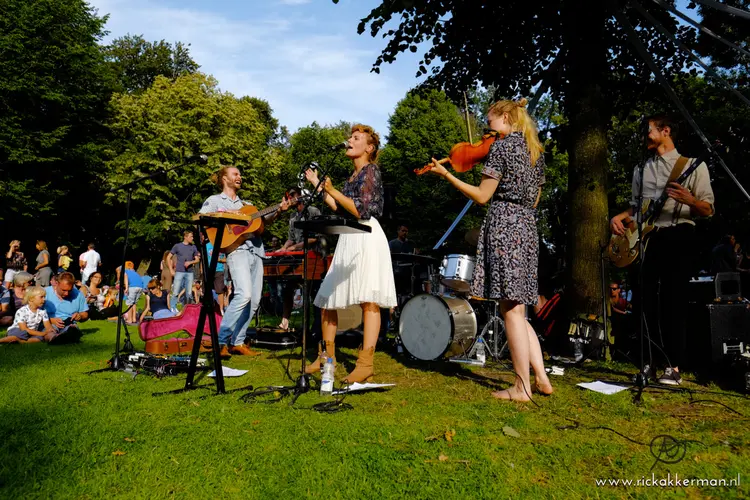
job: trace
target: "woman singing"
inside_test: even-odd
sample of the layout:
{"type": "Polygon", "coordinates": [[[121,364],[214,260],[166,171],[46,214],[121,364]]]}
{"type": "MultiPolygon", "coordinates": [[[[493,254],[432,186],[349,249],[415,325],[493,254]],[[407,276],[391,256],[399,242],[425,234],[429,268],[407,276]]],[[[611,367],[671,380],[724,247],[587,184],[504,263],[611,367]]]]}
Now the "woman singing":
{"type": "MultiPolygon", "coordinates": [[[[370,126],[353,125],[346,154],[353,162],[354,170],[341,191],[334,188],[329,177],[324,182],[324,199],[327,205],[336,211],[340,206],[373,230],[369,233],[344,234],[340,236],[331,266],[314,301],[315,306],[322,308],[322,333],[327,355],[334,358],[335,340],[337,328],[337,309],[343,309],[358,303],[363,310],[364,338],[355,369],[344,379],[346,383],[362,382],[373,376],[373,357],[380,326],[380,307],[389,308],[397,305],[395,287],[387,239],[376,218],[383,214],[383,187],[379,168],[375,163],[379,146],[379,137],[370,126]]],[[[319,182],[317,173],[308,169],[305,176],[316,187],[319,182]]],[[[320,371],[320,355],[317,360],[307,367],[307,374],[320,371]]]]}
{"type": "Polygon", "coordinates": [[[510,351],[516,377],[515,384],[508,389],[492,393],[495,398],[528,401],[534,390],[551,395],[553,389],[544,369],[542,352],[535,332],[525,318],[525,304],[535,304],[537,300],[538,238],[535,219],[535,212],[544,179],[543,147],[539,140],[535,124],[525,109],[526,98],[519,101],[498,101],[488,110],[488,126],[505,137],[494,142],[488,154],[479,186],[470,185],[456,178],[434,159],[431,172],[445,178],[456,188],[475,202],[483,205],[491,203],[481,229],[471,293],[476,296],[499,300],[501,313],[505,323],[510,351]],[[535,371],[536,387],[530,388],[529,365],[535,371]]]}

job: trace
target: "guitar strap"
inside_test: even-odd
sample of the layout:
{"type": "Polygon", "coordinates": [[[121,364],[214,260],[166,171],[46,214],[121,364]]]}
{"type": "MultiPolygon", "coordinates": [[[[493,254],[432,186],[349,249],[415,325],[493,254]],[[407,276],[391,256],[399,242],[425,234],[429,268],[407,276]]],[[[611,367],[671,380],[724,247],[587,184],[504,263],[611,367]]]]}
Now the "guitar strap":
{"type": "MultiPolygon", "coordinates": [[[[671,183],[676,181],[683,171],[686,165],[689,158],[681,155],[676,161],[674,166],[667,181],[667,186],[671,183]]],[[[680,207],[680,203],[676,202],[673,210],[672,219],[674,221],[679,213],[680,207]]]]}

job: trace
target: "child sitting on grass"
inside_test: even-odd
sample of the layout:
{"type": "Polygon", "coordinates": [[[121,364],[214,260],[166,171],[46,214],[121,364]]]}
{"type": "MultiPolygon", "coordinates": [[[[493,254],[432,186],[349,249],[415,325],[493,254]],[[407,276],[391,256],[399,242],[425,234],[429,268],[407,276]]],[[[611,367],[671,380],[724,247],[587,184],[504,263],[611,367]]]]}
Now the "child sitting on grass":
{"type": "Polygon", "coordinates": [[[45,336],[52,333],[52,326],[47,313],[43,307],[45,302],[46,294],[45,289],[39,286],[34,286],[27,289],[23,300],[24,306],[17,311],[13,323],[7,332],[7,336],[0,339],[0,343],[13,343],[40,342],[45,340],[45,336]],[[39,331],[42,326],[45,331],[39,331]]]}

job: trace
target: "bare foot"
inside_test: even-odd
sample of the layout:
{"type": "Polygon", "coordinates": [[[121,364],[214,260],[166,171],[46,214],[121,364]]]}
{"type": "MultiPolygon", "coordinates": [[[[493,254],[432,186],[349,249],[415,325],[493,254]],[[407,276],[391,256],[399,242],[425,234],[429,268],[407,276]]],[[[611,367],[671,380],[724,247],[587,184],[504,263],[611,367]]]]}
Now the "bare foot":
{"type": "Polygon", "coordinates": [[[491,395],[497,399],[506,400],[525,402],[531,401],[529,397],[524,391],[520,391],[514,386],[508,389],[500,391],[495,391],[491,395]]]}
{"type": "Polygon", "coordinates": [[[549,381],[546,383],[537,382],[532,385],[532,393],[537,392],[543,395],[551,395],[554,391],[554,389],[549,381]]]}
{"type": "Polygon", "coordinates": [[[545,375],[536,375],[536,380],[531,389],[532,393],[537,392],[543,395],[550,395],[555,391],[548,377],[544,374],[545,375]]]}
{"type": "Polygon", "coordinates": [[[282,318],[282,320],[280,324],[279,323],[278,328],[284,330],[288,330],[289,324],[289,320],[286,318],[282,318]]]}

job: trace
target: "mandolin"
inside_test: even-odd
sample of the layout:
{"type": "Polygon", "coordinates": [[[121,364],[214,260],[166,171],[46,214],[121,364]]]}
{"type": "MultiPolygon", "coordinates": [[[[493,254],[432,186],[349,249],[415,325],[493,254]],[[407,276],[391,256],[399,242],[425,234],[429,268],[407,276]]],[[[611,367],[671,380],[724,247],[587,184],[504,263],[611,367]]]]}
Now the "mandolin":
{"type": "MultiPolygon", "coordinates": [[[[638,227],[635,220],[629,218],[624,221],[625,233],[620,236],[612,234],[607,250],[608,257],[616,267],[625,267],[637,260],[639,249],[638,227]]],[[[657,200],[644,200],[642,209],[643,219],[642,236],[644,240],[644,252],[648,241],[647,236],[656,228],[655,223],[669,197],[665,189],[657,200]]],[[[700,156],[673,182],[681,184],[703,163],[707,160],[711,153],[706,151],[700,156]]]]}
{"type": "MultiPolygon", "coordinates": [[[[254,236],[262,234],[265,228],[263,218],[264,217],[277,211],[281,207],[280,203],[260,210],[256,207],[252,205],[246,205],[241,208],[238,213],[234,212],[218,212],[202,214],[198,214],[192,218],[196,220],[203,215],[210,216],[214,218],[242,219],[248,222],[247,226],[235,224],[227,224],[224,228],[220,251],[224,253],[229,254],[243,244],[248,239],[254,236]]],[[[212,245],[216,243],[217,228],[206,228],[206,233],[212,245]]],[[[299,196],[289,200],[292,204],[299,199],[299,196]]]]}

